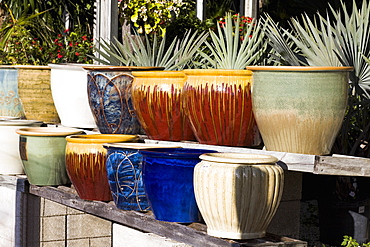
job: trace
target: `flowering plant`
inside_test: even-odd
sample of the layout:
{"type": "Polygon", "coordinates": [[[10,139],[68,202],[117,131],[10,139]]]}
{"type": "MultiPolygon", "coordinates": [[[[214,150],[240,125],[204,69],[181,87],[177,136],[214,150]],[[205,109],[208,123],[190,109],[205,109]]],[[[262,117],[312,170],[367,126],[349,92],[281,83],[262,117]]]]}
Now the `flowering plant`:
{"type": "Polygon", "coordinates": [[[58,34],[56,38],[50,43],[43,42],[39,39],[33,38],[29,30],[22,29],[10,35],[11,36],[6,42],[4,47],[0,51],[0,64],[13,65],[21,64],[26,65],[46,65],[49,63],[68,63],[73,62],[88,63],[92,63],[92,59],[88,56],[93,54],[93,48],[92,39],[85,35],[80,35],[76,32],[70,32],[67,30],[62,34],[58,34]]]}
{"type": "Polygon", "coordinates": [[[138,33],[142,34],[145,32],[147,35],[153,31],[163,31],[171,18],[176,16],[180,13],[180,9],[185,3],[181,0],[175,0],[171,1],[165,0],[122,0],[120,4],[120,10],[123,15],[125,20],[132,22],[138,33]]]}
{"type": "Polygon", "coordinates": [[[52,57],[51,63],[68,63],[72,62],[85,63],[92,63],[92,59],[88,55],[93,56],[93,43],[92,38],[90,38],[86,35],[80,35],[76,32],[70,32],[69,30],[65,30],[63,34],[58,34],[56,39],[54,39],[54,44],[50,48],[49,52],[51,59],[52,57]]]}

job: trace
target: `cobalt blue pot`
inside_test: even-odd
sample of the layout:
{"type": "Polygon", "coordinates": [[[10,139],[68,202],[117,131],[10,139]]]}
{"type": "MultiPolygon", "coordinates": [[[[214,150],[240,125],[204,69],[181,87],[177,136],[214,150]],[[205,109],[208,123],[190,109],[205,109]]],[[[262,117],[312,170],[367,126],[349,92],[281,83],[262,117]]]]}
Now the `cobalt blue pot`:
{"type": "Polygon", "coordinates": [[[144,186],[142,178],[142,156],[139,150],[163,147],[151,144],[139,143],[115,143],[111,144],[107,144],[103,145],[107,150],[106,166],[109,184],[114,202],[117,208],[125,210],[146,211],[151,209],[144,190],[144,186]]]}
{"type": "Polygon", "coordinates": [[[133,78],[132,71],[153,70],[163,70],[163,68],[157,67],[138,67],[116,66],[85,66],[84,69],[88,71],[87,76],[87,88],[89,104],[95,121],[100,133],[105,134],[137,134],[144,133],[136,116],[131,98],[131,91],[133,78]]]}
{"type": "Polygon", "coordinates": [[[185,223],[198,222],[200,219],[200,214],[195,199],[193,183],[193,173],[195,165],[200,162],[199,156],[204,153],[212,153],[217,151],[198,149],[179,148],[175,149],[161,148],[163,149],[147,150],[138,151],[143,155],[143,178],[145,191],[155,219],[163,221],[185,223]]]}

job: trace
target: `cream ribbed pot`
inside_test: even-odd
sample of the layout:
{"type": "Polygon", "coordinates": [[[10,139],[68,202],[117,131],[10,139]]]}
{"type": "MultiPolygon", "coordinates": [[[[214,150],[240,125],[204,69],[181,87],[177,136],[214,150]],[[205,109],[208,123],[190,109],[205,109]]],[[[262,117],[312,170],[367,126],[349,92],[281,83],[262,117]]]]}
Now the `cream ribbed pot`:
{"type": "Polygon", "coordinates": [[[200,211],[207,226],[207,233],[213,236],[232,239],[248,239],[259,238],[265,236],[267,228],[278,207],[282,195],[284,180],[284,173],[282,168],[276,164],[277,158],[267,155],[232,153],[213,153],[200,155],[202,161],[196,165],[194,172],[194,186],[196,201],[200,211]]]}

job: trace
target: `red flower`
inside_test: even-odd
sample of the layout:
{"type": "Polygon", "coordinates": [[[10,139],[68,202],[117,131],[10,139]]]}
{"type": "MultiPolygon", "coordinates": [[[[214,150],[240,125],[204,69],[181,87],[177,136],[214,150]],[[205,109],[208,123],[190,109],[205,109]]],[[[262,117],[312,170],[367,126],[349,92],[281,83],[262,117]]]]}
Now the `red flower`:
{"type": "Polygon", "coordinates": [[[81,55],[77,52],[75,52],[75,55],[77,56],[81,55]]]}
{"type": "Polygon", "coordinates": [[[58,53],[57,58],[62,58],[63,56],[59,54],[58,53]]]}
{"type": "Polygon", "coordinates": [[[82,40],[85,41],[87,40],[87,36],[82,36],[82,40]]]}

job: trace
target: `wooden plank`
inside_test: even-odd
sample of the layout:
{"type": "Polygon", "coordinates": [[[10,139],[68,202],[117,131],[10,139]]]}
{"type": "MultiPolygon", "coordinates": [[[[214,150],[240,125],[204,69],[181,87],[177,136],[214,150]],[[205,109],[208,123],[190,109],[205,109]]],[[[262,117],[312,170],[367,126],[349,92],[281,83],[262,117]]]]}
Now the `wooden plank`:
{"type": "Polygon", "coordinates": [[[27,181],[26,176],[24,175],[0,175],[0,187],[4,187],[15,190],[22,191],[23,191],[25,184],[27,181]]]}
{"type": "Polygon", "coordinates": [[[120,224],[146,232],[152,233],[194,246],[227,246],[231,247],[244,246],[294,246],[296,247],[307,246],[307,243],[303,241],[281,237],[269,234],[264,238],[245,241],[237,241],[218,238],[207,235],[205,225],[200,223],[182,224],[159,221],[154,218],[151,212],[144,213],[142,212],[121,210],[116,207],[113,202],[88,201],[80,199],[73,189],[65,186],[53,187],[42,187],[30,185],[29,193],[35,195],[45,198],[50,200],[106,219],[120,224]]]}
{"type": "Polygon", "coordinates": [[[353,176],[357,176],[370,177],[370,159],[366,158],[355,157],[338,155],[331,156],[321,156],[317,157],[317,160],[314,167],[314,174],[325,175],[353,176]]]}
{"type": "Polygon", "coordinates": [[[270,151],[258,149],[239,147],[222,146],[201,144],[194,142],[180,142],[162,141],[146,139],[144,141],[145,143],[158,144],[180,146],[186,148],[191,148],[211,150],[216,150],[220,152],[227,152],[244,153],[272,155],[279,159],[279,163],[284,169],[293,171],[308,172],[313,173],[316,156],[314,155],[310,155],[294,153],[280,152],[270,151]]]}

